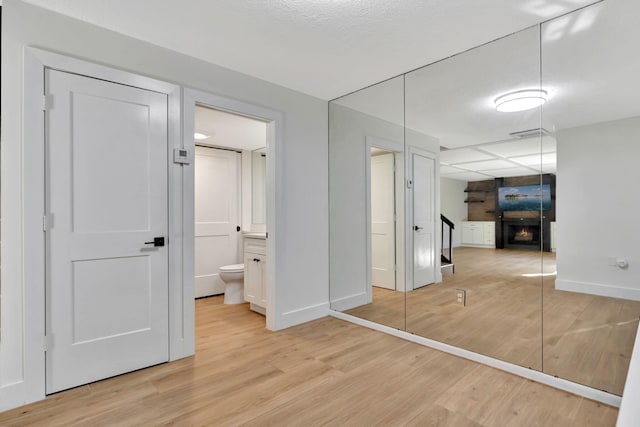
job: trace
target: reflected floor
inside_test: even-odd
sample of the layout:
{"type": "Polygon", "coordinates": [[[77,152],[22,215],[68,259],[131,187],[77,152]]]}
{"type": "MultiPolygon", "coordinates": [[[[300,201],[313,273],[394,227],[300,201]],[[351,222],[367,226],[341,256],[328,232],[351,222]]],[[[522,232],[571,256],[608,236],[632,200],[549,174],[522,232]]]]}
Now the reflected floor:
{"type": "MultiPolygon", "coordinates": [[[[443,282],[421,288],[406,294],[374,287],[373,303],[347,311],[350,314],[400,329],[405,329],[409,332],[537,370],[543,370],[547,373],[620,395],[623,389],[640,313],[640,302],[554,290],[554,276],[522,276],[540,272],[542,262],[538,251],[481,249],[461,247],[454,249],[455,275],[443,277],[443,282]],[[459,288],[467,290],[467,306],[456,305],[456,292],[459,288]],[[544,329],[544,349],[540,347],[544,329]],[[542,316],[542,303],[544,297],[544,323],[542,316]],[[406,303],[406,320],[403,315],[406,303]]],[[[544,273],[551,273],[556,270],[555,253],[544,253],[544,273]]]]}
{"type": "Polygon", "coordinates": [[[376,287],[373,287],[373,302],[356,308],[345,311],[345,313],[377,323],[405,331],[405,293],[376,287]]]}

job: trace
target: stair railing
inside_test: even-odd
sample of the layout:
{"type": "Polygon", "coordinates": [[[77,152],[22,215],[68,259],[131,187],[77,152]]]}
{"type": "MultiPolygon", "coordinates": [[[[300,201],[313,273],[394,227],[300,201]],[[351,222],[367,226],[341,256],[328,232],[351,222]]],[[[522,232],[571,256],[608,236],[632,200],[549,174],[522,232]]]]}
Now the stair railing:
{"type": "Polygon", "coordinates": [[[452,251],[452,239],[453,229],[455,229],[455,225],[452,221],[442,214],[441,215],[441,262],[449,264],[453,264],[452,251]],[[448,233],[445,234],[445,225],[447,228],[448,233]],[[447,243],[446,247],[445,245],[445,240],[447,243]],[[447,237],[446,241],[445,237],[447,237]]]}

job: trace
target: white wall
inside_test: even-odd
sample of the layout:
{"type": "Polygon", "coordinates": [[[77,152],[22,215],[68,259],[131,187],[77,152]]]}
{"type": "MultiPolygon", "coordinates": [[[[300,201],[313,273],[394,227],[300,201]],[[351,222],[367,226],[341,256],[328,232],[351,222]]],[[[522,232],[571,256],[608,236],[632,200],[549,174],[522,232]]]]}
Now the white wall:
{"type": "Polygon", "coordinates": [[[640,371],[640,327],[636,332],[636,336],[632,356],[629,367],[623,393],[623,398],[618,415],[616,427],[636,427],[640,418],[640,405],[637,403],[640,402],[640,371]]]}
{"type": "Polygon", "coordinates": [[[556,211],[557,233],[557,272],[556,288],[560,289],[636,300],[640,300],[640,259],[638,248],[640,200],[637,189],[640,178],[638,163],[640,156],[640,117],[607,122],[557,132],[557,204],[556,211]],[[626,270],[607,265],[610,256],[627,258],[629,266],[626,270]]]}
{"type": "Polygon", "coordinates": [[[23,224],[22,193],[22,171],[23,54],[25,46],[34,46],[243,101],[283,112],[284,122],[282,156],[280,163],[282,180],[276,184],[277,210],[277,282],[276,327],[280,328],[325,315],[328,305],[327,102],[165,49],[50,12],[15,0],[8,0],[4,2],[2,17],[2,190],[2,255],[0,365],[0,410],[42,397],[43,390],[29,390],[25,381],[31,374],[25,369],[22,332],[29,305],[23,298],[22,264],[28,255],[22,253],[23,224]]]}
{"type": "Polygon", "coordinates": [[[466,221],[468,215],[467,206],[464,202],[466,193],[463,192],[467,186],[467,182],[463,181],[446,178],[440,178],[441,198],[441,212],[447,217],[454,222],[455,228],[453,231],[453,247],[461,246],[462,221],[466,221]]]}

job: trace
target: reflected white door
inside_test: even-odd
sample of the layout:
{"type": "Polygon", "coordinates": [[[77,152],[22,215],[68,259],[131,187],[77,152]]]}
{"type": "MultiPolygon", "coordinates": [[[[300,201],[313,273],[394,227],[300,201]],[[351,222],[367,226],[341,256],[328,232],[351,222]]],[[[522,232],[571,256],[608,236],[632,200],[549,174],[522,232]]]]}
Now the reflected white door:
{"type": "Polygon", "coordinates": [[[239,192],[240,154],[233,151],[197,146],[195,152],[195,298],[224,293],[224,284],[219,277],[220,266],[239,264],[239,233],[237,229],[239,225],[239,192]]]}
{"type": "Polygon", "coordinates": [[[395,224],[394,220],[395,206],[394,153],[371,156],[371,247],[372,285],[379,287],[396,290],[395,274],[395,224]]]}
{"type": "Polygon", "coordinates": [[[47,295],[46,326],[49,343],[46,354],[46,392],[51,393],[167,361],[169,352],[168,333],[168,247],[144,243],[154,241],[154,237],[168,238],[167,130],[167,95],[63,72],[47,70],[45,86],[52,103],[46,113],[47,135],[47,213],[49,228],[46,234],[47,260],[47,295]]]}
{"type": "Polygon", "coordinates": [[[435,170],[434,159],[419,154],[413,153],[411,157],[412,161],[412,175],[413,185],[412,189],[413,213],[413,250],[414,254],[413,277],[413,288],[415,289],[435,282],[436,263],[435,254],[435,170]]]}

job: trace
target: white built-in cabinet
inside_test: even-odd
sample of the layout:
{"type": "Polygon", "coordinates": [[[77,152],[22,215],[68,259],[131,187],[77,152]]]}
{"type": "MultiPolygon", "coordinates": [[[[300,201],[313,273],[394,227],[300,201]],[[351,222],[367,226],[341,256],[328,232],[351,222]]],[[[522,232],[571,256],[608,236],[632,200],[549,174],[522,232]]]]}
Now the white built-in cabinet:
{"type": "Polygon", "coordinates": [[[462,221],[462,235],[461,242],[462,246],[484,247],[489,248],[495,248],[495,221],[462,221]]]}
{"type": "Polygon", "coordinates": [[[251,237],[245,236],[244,241],[244,264],[245,268],[244,277],[244,297],[246,301],[250,303],[250,309],[264,315],[266,312],[266,282],[267,278],[266,267],[267,262],[266,253],[266,241],[264,237],[251,237]]]}

